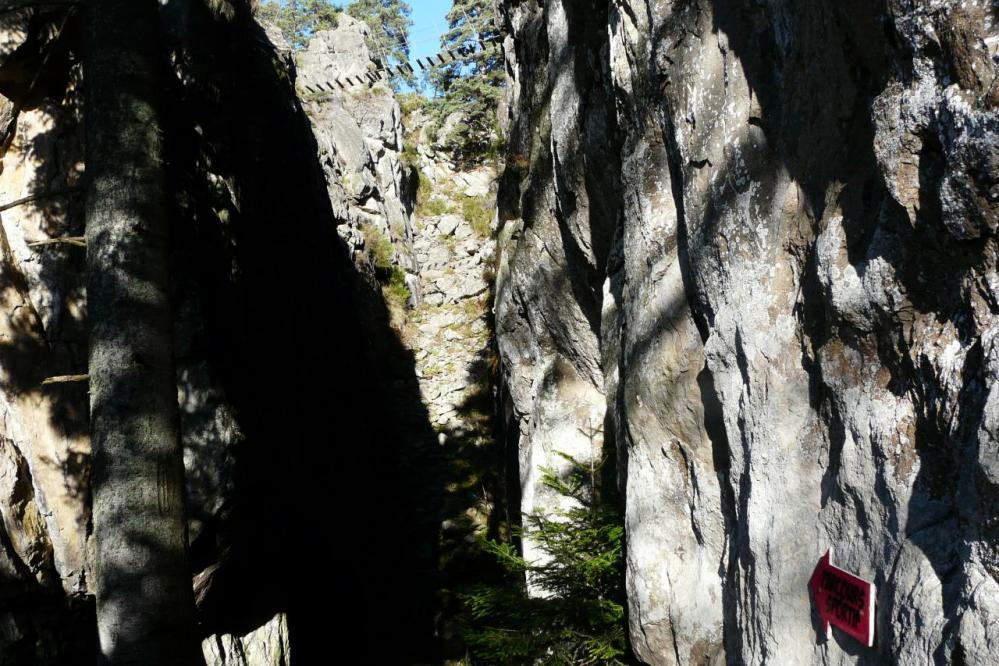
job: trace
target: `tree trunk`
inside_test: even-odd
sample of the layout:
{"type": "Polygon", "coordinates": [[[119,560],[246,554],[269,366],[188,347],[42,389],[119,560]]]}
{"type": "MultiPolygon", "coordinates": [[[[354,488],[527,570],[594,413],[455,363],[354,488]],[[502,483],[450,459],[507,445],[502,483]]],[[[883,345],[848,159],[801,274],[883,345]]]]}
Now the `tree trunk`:
{"type": "Polygon", "coordinates": [[[168,279],[168,223],[165,187],[158,59],[157,0],[92,0],[88,7],[88,45],[85,63],[85,98],[87,191],[86,227],[90,336],[89,359],[92,443],[93,534],[96,547],[96,592],[101,664],[181,665],[203,663],[195,632],[193,596],[187,554],[182,451],[179,438],[168,279]]]}

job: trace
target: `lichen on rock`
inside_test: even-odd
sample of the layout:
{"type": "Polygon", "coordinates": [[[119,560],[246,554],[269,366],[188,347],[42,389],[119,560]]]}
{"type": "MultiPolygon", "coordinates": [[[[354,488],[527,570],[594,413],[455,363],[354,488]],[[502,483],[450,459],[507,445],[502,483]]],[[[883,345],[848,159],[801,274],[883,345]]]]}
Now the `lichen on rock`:
{"type": "Polygon", "coordinates": [[[551,366],[568,366],[589,388],[592,411],[605,415],[605,446],[615,446],[626,511],[627,575],[632,648],[649,664],[988,662],[995,648],[997,518],[990,452],[995,449],[992,367],[999,301],[996,291],[997,146],[995,8],[987,2],[754,2],[731,0],[652,2],[506,3],[509,153],[500,199],[497,327],[511,428],[519,440],[525,499],[559,423],[543,411],[551,366]],[[831,546],[848,569],[877,583],[876,647],[864,650],[839,635],[823,643],[806,584],[817,560],[831,546]]]}

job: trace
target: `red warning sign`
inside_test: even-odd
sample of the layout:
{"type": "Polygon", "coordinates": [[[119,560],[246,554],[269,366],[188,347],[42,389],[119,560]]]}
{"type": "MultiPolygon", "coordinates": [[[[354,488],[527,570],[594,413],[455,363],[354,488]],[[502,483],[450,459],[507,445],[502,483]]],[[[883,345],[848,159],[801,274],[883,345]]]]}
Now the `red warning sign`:
{"type": "Polygon", "coordinates": [[[830,625],[835,626],[869,647],[873,646],[874,634],[874,609],[875,585],[832,565],[832,549],[830,548],[819,562],[809,582],[809,586],[814,596],[819,615],[828,638],[832,638],[830,625]]]}

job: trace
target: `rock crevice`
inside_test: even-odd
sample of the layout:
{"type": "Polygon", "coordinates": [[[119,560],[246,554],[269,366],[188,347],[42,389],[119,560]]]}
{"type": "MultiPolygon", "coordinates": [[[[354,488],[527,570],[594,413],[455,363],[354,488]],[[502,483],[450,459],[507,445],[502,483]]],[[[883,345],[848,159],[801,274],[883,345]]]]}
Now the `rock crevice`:
{"type": "Polygon", "coordinates": [[[499,197],[501,228],[497,331],[527,500],[547,442],[564,428],[539,408],[565,384],[586,395],[591,412],[606,414],[606,443],[615,445],[625,505],[629,615],[633,650],[645,663],[871,663],[989,661],[994,647],[996,513],[988,452],[995,449],[991,372],[997,323],[995,193],[999,129],[994,101],[996,8],[987,2],[812,2],[721,0],[568,3],[540,1],[506,4],[510,154],[499,197]],[[841,635],[822,643],[806,583],[819,557],[831,545],[844,567],[878,584],[877,642],[868,650],[841,635]],[[614,196],[590,197],[579,171],[596,164],[614,196]],[[539,370],[560,362],[579,371],[544,383],[539,370]],[[546,299],[540,285],[559,285],[562,299],[546,299]],[[603,283],[602,298],[590,299],[593,285],[603,283]],[[586,320],[594,302],[600,321],[586,320]]]}

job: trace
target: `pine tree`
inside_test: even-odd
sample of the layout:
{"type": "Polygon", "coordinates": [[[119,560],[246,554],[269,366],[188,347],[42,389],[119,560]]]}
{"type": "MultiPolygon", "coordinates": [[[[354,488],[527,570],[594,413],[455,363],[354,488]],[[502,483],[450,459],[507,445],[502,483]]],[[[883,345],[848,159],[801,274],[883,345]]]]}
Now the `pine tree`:
{"type": "MultiPolygon", "coordinates": [[[[381,66],[395,66],[409,62],[409,30],[412,25],[410,5],[402,0],[354,0],[344,9],[325,0],[264,0],[257,9],[258,19],[277,25],[297,50],[307,48],[309,40],[318,31],[336,28],[338,15],[342,12],[367,23],[370,29],[367,44],[373,60],[381,66]]],[[[413,87],[417,84],[413,74],[405,72],[392,77],[397,88],[402,82],[413,87]]]]}
{"type": "Polygon", "coordinates": [[[463,113],[463,121],[450,138],[446,137],[450,147],[459,157],[474,158],[485,154],[499,137],[496,127],[496,112],[505,79],[502,52],[499,46],[500,33],[494,20],[494,11],[491,0],[455,0],[447,16],[449,28],[440,41],[449,61],[434,68],[427,78],[440,95],[435,105],[439,123],[456,111],[463,113]]]}
{"type": "MultiPolygon", "coordinates": [[[[368,45],[373,59],[381,66],[394,66],[409,62],[410,49],[409,44],[409,30],[412,25],[410,5],[403,0],[354,0],[343,10],[349,15],[368,24],[370,31],[368,45]]],[[[392,78],[397,87],[401,83],[413,86],[417,82],[412,73],[406,72],[392,78]]]]}
{"type": "Polygon", "coordinates": [[[96,558],[94,579],[101,664],[204,665],[195,629],[193,592],[187,553],[183,455],[178,432],[177,386],[173,358],[168,241],[170,224],[167,202],[161,93],[166,60],[160,50],[157,0],[94,0],[88,5],[87,46],[84,59],[86,139],[86,230],[88,289],[90,413],[92,444],[92,515],[96,558]]]}
{"type": "Polygon", "coordinates": [[[316,32],[335,28],[337,24],[337,15],[341,10],[327,0],[291,0],[281,3],[276,0],[268,0],[259,5],[257,14],[262,20],[275,24],[296,49],[306,48],[310,39],[316,32]]]}
{"type": "Polygon", "coordinates": [[[573,465],[568,479],[561,478],[550,469],[544,471],[544,484],[573,501],[572,508],[553,514],[535,512],[527,518],[525,528],[514,533],[528,533],[548,559],[543,563],[527,562],[510,543],[486,541],[482,545],[510,573],[506,584],[476,586],[464,599],[472,618],[465,636],[477,664],[627,664],[624,623],[623,522],[613,497],[598,495],[595,476],[599,472],[564,455],[573,465]],[[529,596],[524,583],[527,577],[548,596],[529,596]]]}

